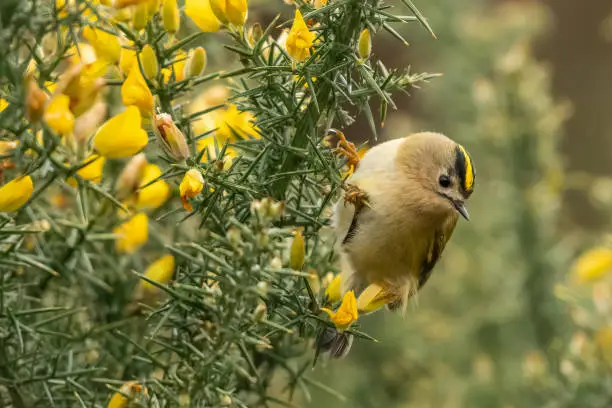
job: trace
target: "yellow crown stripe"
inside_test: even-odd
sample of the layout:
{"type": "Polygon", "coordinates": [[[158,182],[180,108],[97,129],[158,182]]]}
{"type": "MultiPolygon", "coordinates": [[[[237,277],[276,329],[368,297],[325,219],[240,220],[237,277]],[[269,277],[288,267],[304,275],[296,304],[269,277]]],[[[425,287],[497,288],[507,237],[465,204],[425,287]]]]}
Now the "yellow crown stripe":
{"type": "Polygon", "coordinates": [[[465,171],[464,188],[468,191],[472,189],[474,182],[474,175],[473,168],[470,156],[467,153],[463,146],[459,145],[459,147],[464,156],[466,165],[465,171]]]}

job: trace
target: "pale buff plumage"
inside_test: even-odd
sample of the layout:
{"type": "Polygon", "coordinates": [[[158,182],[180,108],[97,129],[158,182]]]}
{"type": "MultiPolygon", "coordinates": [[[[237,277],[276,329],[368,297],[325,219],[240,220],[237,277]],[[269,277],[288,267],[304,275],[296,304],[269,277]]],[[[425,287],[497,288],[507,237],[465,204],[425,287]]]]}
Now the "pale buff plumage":
{"type": "MultiPolygon", "coordinates": [[[[464,150],[455,142],[441,134],[425,132],[394,140],[378,145],[367,152],[356,171],[346,182],[357,187],[367,195],[367,205],[360,211],[350,239],[345,240],[355,214],[355,206],[340,199],[335,208],[335,227],[337,231],[342,273],[342,291],[355,290],[358,294],[370,285],[375,283],[385,287],[386,296],[394,299],[389,306],[393,308],[406,305],[406,300],[424,284],[456,225],[459,213],[453,201],[458,205],[468,198],[472,191],[473,174],[462,179],[456,170],[458,149],[464,150]],[[440,175],[449,175],[452,184],[446,189],[440,185],[440,175]]],[[[469,171],[472,172],[471,161],[468,155],[469,171]]]]}

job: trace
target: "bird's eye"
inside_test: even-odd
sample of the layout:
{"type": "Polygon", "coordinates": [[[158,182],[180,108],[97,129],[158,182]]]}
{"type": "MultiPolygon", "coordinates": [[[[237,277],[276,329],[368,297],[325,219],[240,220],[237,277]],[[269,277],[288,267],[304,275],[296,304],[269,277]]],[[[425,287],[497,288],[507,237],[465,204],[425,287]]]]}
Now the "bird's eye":
{"type": "Polygon", "coordinates": [[[439,183],[441,187],[446,188],[450,186],[451,184],[451,180],[449,176],[445,175],[441,175],[439,179],[439,183]]]}

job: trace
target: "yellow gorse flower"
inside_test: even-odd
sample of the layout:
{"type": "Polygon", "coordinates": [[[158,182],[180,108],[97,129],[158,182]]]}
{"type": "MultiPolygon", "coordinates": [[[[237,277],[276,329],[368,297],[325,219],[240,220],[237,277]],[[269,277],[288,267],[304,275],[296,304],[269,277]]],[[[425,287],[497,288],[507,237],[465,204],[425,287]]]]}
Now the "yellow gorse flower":
{"type": "Polygon", "coordinates": [[[372,47],[371,37],[369,29],[365,28],[360,34],[358,42],[358,54],[361,59],[366,59],[370,56],[372,47]]]}
{"type": "Polygon", "coordinates": [[[0,187],[0,212],[11,212],[16,210],[23,206],[28,201],[34,190],[33,182],[30,176],[24,176],[18,177],[0,187]]]}
{"type": "Polygon", "coordinates": [[[142,50],[140,54],[140,59],[145,76],[150,79],[154,79],[157,75],[159,70],[158,65],[157,58],[155,52],[151,46],[148,43],[142,50]]]}
{"type": "Polygon", "coordinates": [[[139,66],[137,63],[133,63],[129,73],[121,88],[122,101],[125,106],[129,106],[133,105],[138,107],[143,117],[147,117],[153,115],[154,105],[154,101],[153,96],[142,74],[139,66]]]}
{"type": "Polygon", "coordinates": [[[130,254],[134,252],[147,242],[148,238],[148,218],[146,214],[142,213],[138,213],[122,224],[115,228],[114,227],[113,233],[117,236],[116,241],[116,250],[121,253],[130,254]]]}
{"type": "Polygon", "coordinates": [[[315,38],[315,34],[309,31],[300,11],[296,9],[293,25],[286,39],[285,46],[288,53],[296,62],[300,62],[309,57],[315,38]]]}
{"type": "Polygon", "coordinates": [[[602,247],[598,247],[590,250],[583,254],[577,259],[572,267],[571,273],[576,280],[580,282],[589,282],[597,280],[601,278],[612,271],[612,249],[602,247]]]}
{"type": "Polygon", "coordinates": [[[161,179],[157,180],[162,174],[161,169],[156,165],[152,164],[148,164],[144,169],[140,184],[143,188],[138,193],[136,206],[140,209],[156,209],[165,203],[168,198],[170,192],[170,188],[167,182],[161,179]]]}
{"type": "Polygon", "coordinates": [[[112,3],[113,7],[118,8],[123,8],[131,6],[136,5],[147,3],[150,1],[148,0],[114,0],[112,3]]]}
{"type": "Polygon", "coordinates": [[[338,330],[342,331],[350,327],[350,325],[358,319],[357,301],[353,290],[346,292],[339,308],[334,313],[332,310],[325,308],[320,309],[329,315],[332,321],[338,330]]]}
{"type": "Polygon", "coordinates": [[[204,184],[204,180],[201,173],[196,169],[189,169],[186,173],[183,179],[180,184],[179,188],[180,196],[183,206],[186,211],[193,211],[193,207],[188,200],[200,194],[203,188],[204,184]]]}
{"type": "Polygon", "coordinates": [[[163,0],[162,13],[162,20],[164,29],[169,33],[172,34],[176,33],[179,29],[180,25],[180,14],[178,6],[176,0],[163,0]]]}
{"type": "Polygon", "coordinates": [[[73,114],[70,110],[70,98],[67,96],[59,93],[50,100],[45,110],[43,118],[46,124],[56,133],[62,135],[72,133],[75,122],[75,118],[73,114]]]}
{"type": "Polygon", "coordinates": [[[210,0],[186,0],[185,14],[191,18],[199,29],[204,32],[216,32],[220,30],[221,25],[211,9],[210,0]]]}
{"type": "MultiPolygon", "coordinates": [[[[92,154],[83,161],[84,163],[88,163],[87,165],[79,169],[77,173],[82,179],[88,180],[95,183],[99,183],[102,179],[103,169],[105,161],[104,157],[102,157],[96,154],[92,154]]],[[[77,182],[73,177],[67,179],[67,183],[72,186],[76,188],[77,182]]]]}
{"type": "Polygon", "coordinates": [[[114,393],[108,405],[108,408],[128,408],[131,401],[136,399],[142,394],[147,395],[147,389],[141,385],[136,382],[130,381],[132,382],[127,382],[120,387],[120,392],[114,393]]]}
{"type": "Polygon", "coordinates": [[[147,133],[141,127],[141,119],[140,112],[136,106],[128,106],[125,111],[110,119],[102,125],[94,137],[94,146],[98,153],[108,158],[123,158],[131,156],[137,153],[147,145],[148,141],[147,133]]]}
{"type": "Polygon", "coordinates": [[[2,98],[0,98],[0,113],[5,110],[8,106],[9,105],[6,99],[2,98]]]}
{"type": "Polygon", "coordinates": [[[341,275],[339,272],[333,279],[329,284],[325,291],[325,295],[329,303],[336,303],[342,299],[341,284],[341,275]]]}
{"type": "Polygon", "coordinates": [[[86,26],[83,30],[83,37],[89,42],[96,52],[96,57],[114,65],[119,61],[121,53],[121,48],[118,37],[101,30],[86,26]]]}
{"type": "MultiPolygon", "coordinates": [[[[148,278],[161,284],[166,284],[173,276],[175,265],[175,258],[171,255],[167,255],[160,258],[149,265],[144,274],[148,278]]],[[[142,279],[140,284],[143,289],[150,294],[159,291],[159,288],[142,279]]]]}
{"type": "Polygon", "coordinates": [[[210,6],[215,16],[224,24],[232,24],[238,26],[243,26],[246,20],[248,11],[248,5],[247,0],[210,0],[210,6]]]}
{"type": "Polygon", "coordinates": [[[396,299],[395,294],[389,291],[387,291],[385,287],[376,283],[372,283],[367,288],[362,291],[357,300],[357,307],[360,312],[366,313],[370,313],[375,311],[396,299]]]}

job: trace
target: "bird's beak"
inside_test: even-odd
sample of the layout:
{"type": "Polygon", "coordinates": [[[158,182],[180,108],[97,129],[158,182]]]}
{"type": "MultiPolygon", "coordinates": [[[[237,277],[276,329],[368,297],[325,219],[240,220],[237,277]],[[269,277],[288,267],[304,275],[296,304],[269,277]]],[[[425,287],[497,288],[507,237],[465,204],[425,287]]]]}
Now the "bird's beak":
{"type": "Polygon", "coordinates": [[[455,208],[465,219],[469,221],[469,214],[464,202],[465,201],[459,200],[452,200],[453,204],[455,208]]]}

